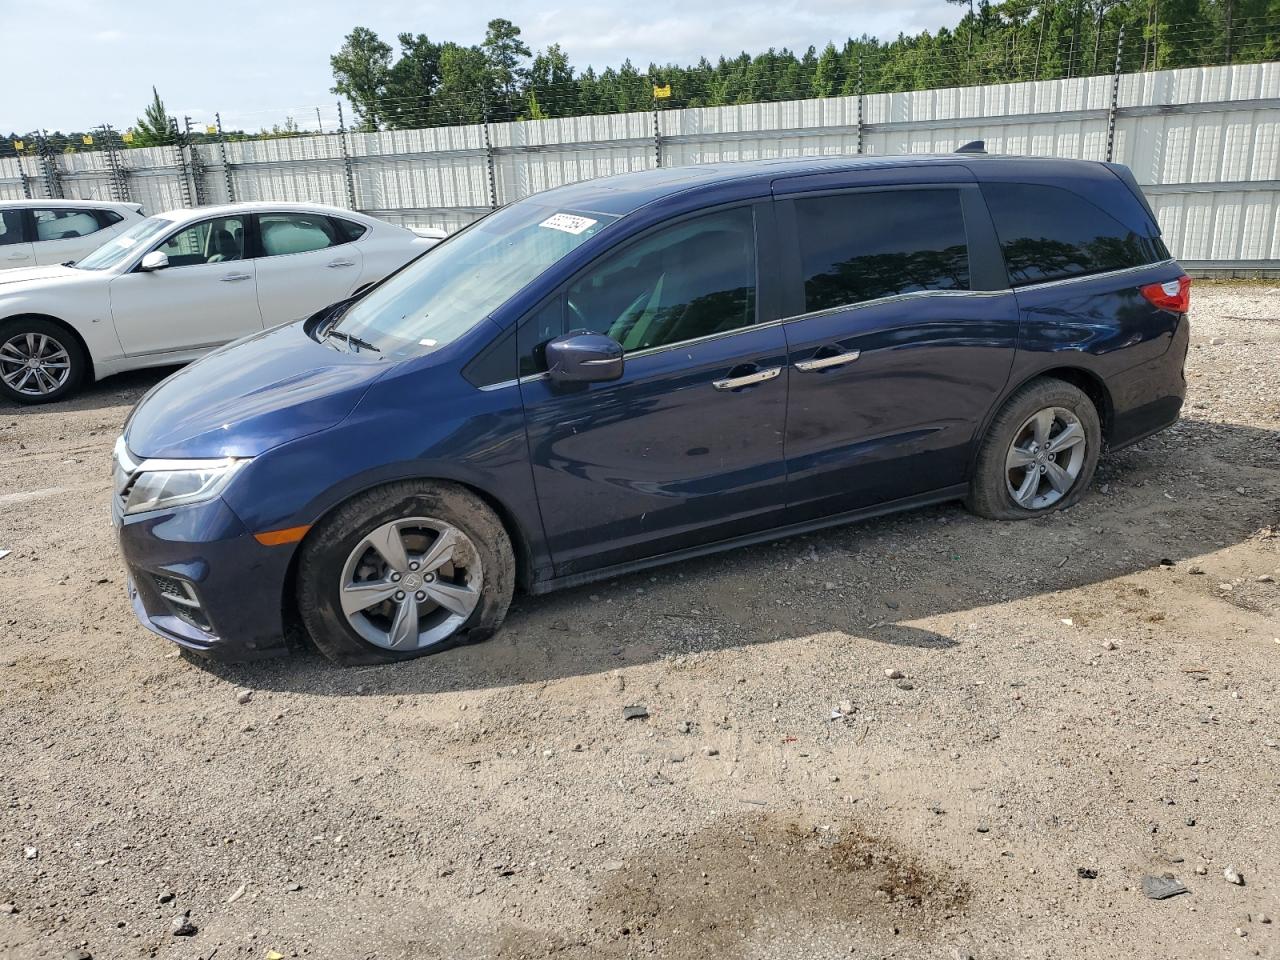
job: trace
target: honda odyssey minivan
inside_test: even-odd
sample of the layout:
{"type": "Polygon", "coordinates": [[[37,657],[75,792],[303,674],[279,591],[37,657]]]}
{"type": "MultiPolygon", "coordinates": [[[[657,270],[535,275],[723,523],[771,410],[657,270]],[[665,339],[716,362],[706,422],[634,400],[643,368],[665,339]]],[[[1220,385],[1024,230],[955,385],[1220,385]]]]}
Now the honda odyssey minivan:
{"type": "Polygon", "coordinates": [[[955,498],[983,517],[1016,521],[1072,506],[1086,493],[1100,455],[1171,425],[1183,404],[1189,281],[1163,244],[1153,214],[1128,170],[1113,164],[961,154],[943,156],[806,158],[654,170],[562,186],[495,211],[363,295],[220,349],[159,384],[133,411],[115,448],[113,512],[136,613],[147,627],[197,653],[239,659],[280,651],[296,625],[329,657],[346,665],[402,660],[486,637],[500,625],[516,588],[538,593],[726,548],[955,498]]]}

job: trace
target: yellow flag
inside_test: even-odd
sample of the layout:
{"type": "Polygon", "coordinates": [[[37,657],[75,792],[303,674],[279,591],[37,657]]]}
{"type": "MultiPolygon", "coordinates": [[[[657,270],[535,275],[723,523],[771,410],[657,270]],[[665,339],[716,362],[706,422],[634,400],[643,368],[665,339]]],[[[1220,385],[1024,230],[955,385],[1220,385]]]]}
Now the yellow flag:
{"type": "Polygon", "coordinates": [[[16,151],[21,151],[25,149],[25,142],[22,140],[14,140],[13,144],[16,151]]]}
{"type": "Polygon", "coordinates": [[[122,140],[127,143],[132,143],[134,139],[134,135],[133,131],[129,130],[122,133],[122,140]]]}
{"type": "Polygon", "coordinates": [[[669,83],[663,86],[653,85],[653,95],[655,99],[665,99],[671,97],[671,87],[669,83]]]}
{"type": "Polygon", "coordinates": [[[86,134],[82,136],[82,142],[86,145],[92,145],[94,141],[91,135],[86,134]]]}

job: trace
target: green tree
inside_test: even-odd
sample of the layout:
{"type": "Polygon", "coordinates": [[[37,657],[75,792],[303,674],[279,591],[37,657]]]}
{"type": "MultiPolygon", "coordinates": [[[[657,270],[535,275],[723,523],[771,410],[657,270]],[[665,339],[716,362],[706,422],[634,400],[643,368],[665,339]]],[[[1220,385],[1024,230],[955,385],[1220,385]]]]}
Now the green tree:
{"type": "Polygon", "coordinates": [[[335,82],[331,92],[344,96],[351,104],[361,127],[367,130],[377,130],[384,118],[383,111],[391,65],[392,48],[378,37],[374,31],[358,26],[347,35],[339,52],[329,58],[335,82]]]}
{"type": "Polygon", "coordinates": [[[153,87],[153,98],[146,108],[143,115],[137,119],[133,128],[134,137],[133,146],[144,147],[173,144],[174,139],[169,116],[164,104],[154,85],[153,87]]]}
{"type": "Polygon", "coordinates": [[[442,45],[439,59],[441,82],[433,102],[432,114],[437,124],[460,124],[480,122],[485,119],[486,112],[493,99],[493,85],[485,54],[479,47],[467,47],[447,42],[442,45]]]}
{"type": "Polygon", "coordinates": [[[388,70],[385,85],[385,94],[381,114],[386,125],[397,128],[411,128],[425,126],[429,122],[434,98],[441,84],[440,59],[443,45],[434,43],[424,34],[401,33],[398,37],[401,51],[400,57],[388,70]]]}
{"type": "Polygon", "coordinates": [[[485,38],[481,45],[494,89],[501,95],[508,105],[513,104],[518,97],[518,91],[527,76],[523,61],[531,55],[530,49],[520,38],[520,28],[507,19],[497,18],[489,21],[485,38]]]}

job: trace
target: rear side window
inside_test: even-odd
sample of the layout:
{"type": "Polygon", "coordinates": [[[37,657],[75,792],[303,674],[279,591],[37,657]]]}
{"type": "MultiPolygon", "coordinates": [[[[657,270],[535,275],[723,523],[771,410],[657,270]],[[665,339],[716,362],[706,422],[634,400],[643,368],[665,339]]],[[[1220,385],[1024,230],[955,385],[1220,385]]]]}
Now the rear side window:
{"type": "Polygon", "coordinates": [[[93,211],[95,217],[102,228],[106,228],[114,225],[124,220],[123,216],[115,211],[106,209],[98,209],[93,211]]]}
{"type": "Polygon", "coordinates": [[[339,243],[352,242],[358,239],[367,232],[367,228],[363,225],[339,218],[333,217],[330,220],[335,230],[339,243]]]}
{"type": "Polygon", "coordinates": [[[1062,188],[1037,184],[988,182],[981,185],[1001,245],[1012,285],[1017,286],[1145,265],[1168,258],[1168,251],[1158,237],[1141,236],[1081,195],[1062,188]]]}
{"type": "Polygon", "coordinates": [[[265,213],[258,216],[258,225],[263,255],[267,257],[304,253],[326,248],[346,241],[339,237],[334,220],[326,216],[291,212],[287,213],[265,213]]]}
{"type": "Polygon", "coordinates": [[[94,233],[102,228],[95,215],[95,211],[79,209],[57,208],[59,209],[33,209],[37,241],[45,241],[76,238],[94,233]]]}
{"type": "Polygon", "coordinates": [[[953,189],[871,191],[795,200],[795,205],[803,274],[806,313],[923,290],[969,290],[969,261],[959,192],[953,189]]]}

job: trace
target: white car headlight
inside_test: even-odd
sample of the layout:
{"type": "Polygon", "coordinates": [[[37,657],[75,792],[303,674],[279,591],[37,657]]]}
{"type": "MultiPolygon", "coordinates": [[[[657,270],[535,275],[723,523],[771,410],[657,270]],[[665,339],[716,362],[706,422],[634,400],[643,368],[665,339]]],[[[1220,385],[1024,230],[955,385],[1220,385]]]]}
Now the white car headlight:
{"type": "Polygon", "coordinates": [[[132,461],[122,443],[118,443],[113,459],[116,490],[126,514],[149,511],[205,501],[218,496],[248,460],[236,458],[186,460],[155,459],[138,462],[132,461]]]}

